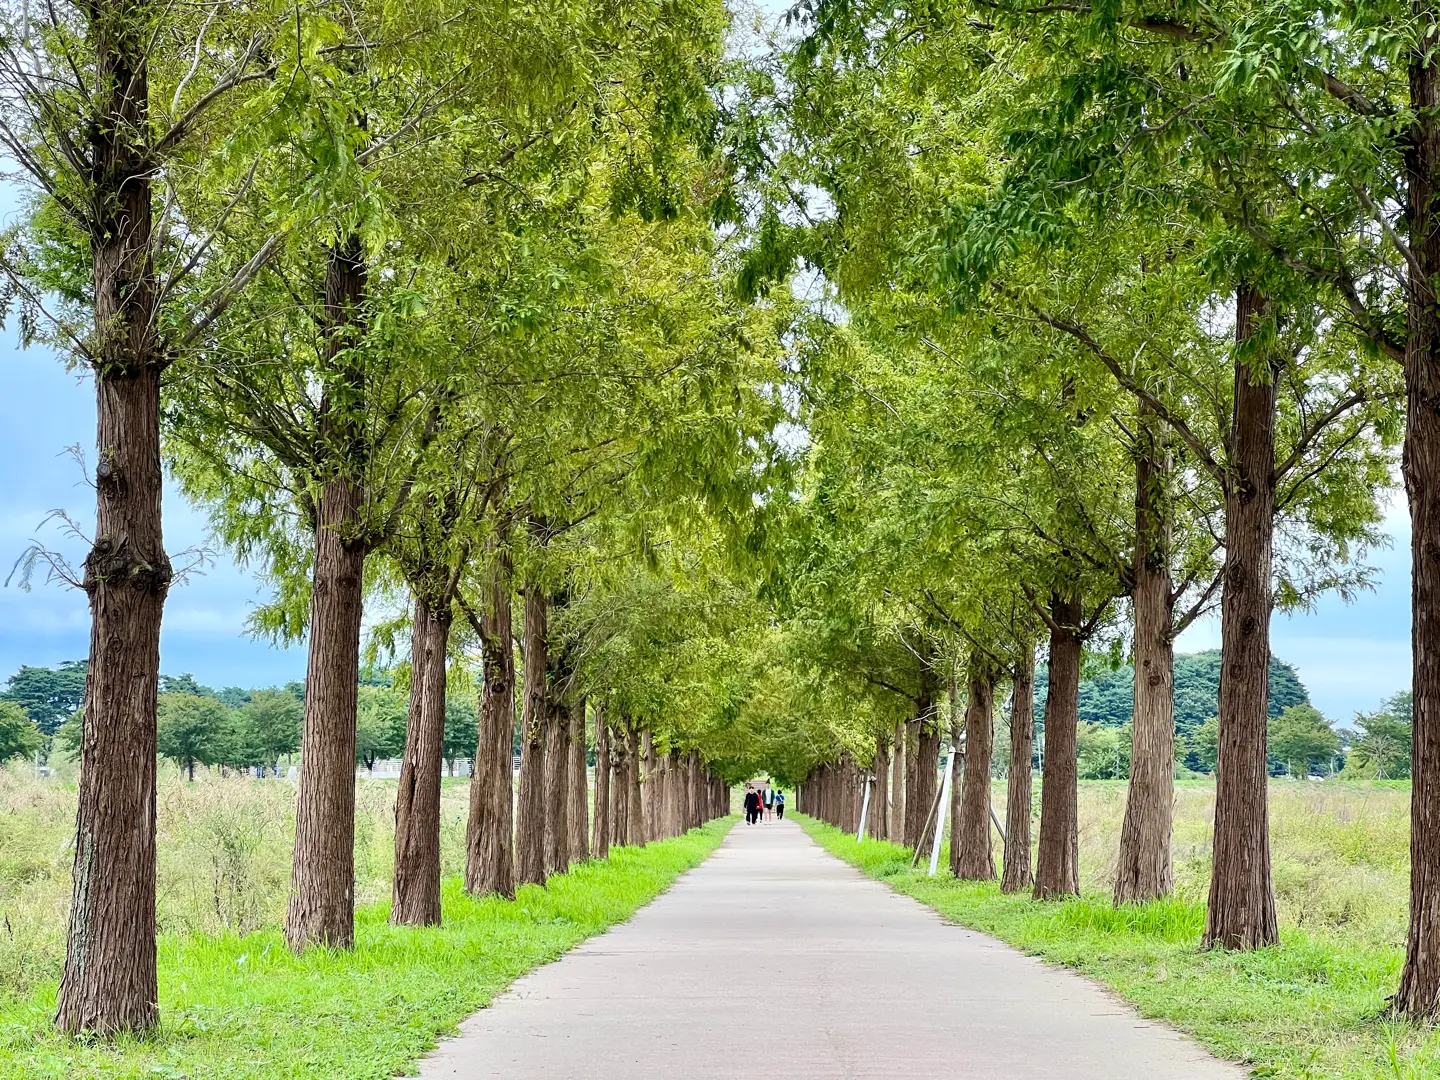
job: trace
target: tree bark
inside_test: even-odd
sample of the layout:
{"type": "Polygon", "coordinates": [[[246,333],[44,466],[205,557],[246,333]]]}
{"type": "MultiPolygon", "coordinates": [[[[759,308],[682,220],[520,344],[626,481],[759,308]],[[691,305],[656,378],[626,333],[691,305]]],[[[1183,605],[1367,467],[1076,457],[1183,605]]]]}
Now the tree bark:
{"type": "Polygon", "coordinates": [[[547,704],[544,832],[545,864],[547,874],[565,873],[568,869],[569,861],[570,740],[569,735],[569,710],[561,695],[561,688],[567,684],[569,674],[566,663],[552,652],[551,691],[547,704]]]}
{"type": "Polygon", "coordinates": [[[440,882],[440,792],[443,763],[447,652],[451,618],[448,602],[436,606],[417,596],[412,635],[412,670],[406,742],[397,795],[391,923],[395,925],[429,926],[441,923],[440,882]]]}
{"type": "Polygon", "coordinates": [[[1049,661],[1049,691],[1045,710],[1043,775],[1040,832],[1036,864],[1034,896],[1039,900],[1079,894],[1076,732],[1078,713],[1078,689],[1082,650],[1078,628],[1082,618],[1079,595],[1056,592],[1050,600],[1051,630],[1049,661]]]}
{"type": "Polygon", "coordinates": [[[626,788],[628,803],[628,844],[633,845],[642,845],[647,842],[645,827],[645,808],[643,800],[640,772],[641,760],[639,733],[632,728],[628,733],[628,778],[626,788]]]}
{"type": "Polygon", "coordinates": [[[905,799],[904,846],[914,848],[918,841],[918,834],[922,825],[921,820],[929,808],[927,802],[924,806],[917,790],[917,766],[920,722],[913,719],[905,724],[906,751],[904,755],[905,777],[905,799]]]}
{"type": "Polygon", "coordinates": [[[922,834],[926,829],[926,818],[932,807],[937,787],[939,765],[940,735],[938,708],[938,681],[932,665],[928,662],[921,669],[919,700],[917,704],[916,740],[914,758],[914,780],[906,799],[913,826],[913,832],[907,846],[914,847],[922,842],[922,834]]]}
{"type": "Polygon", "coordinates": [[[513,743],[515,680],[512,635],[513,631],[508,563],[497,557],[490,588],[489,602],[483,617],[481,641],[483,676],[479,708],[479,734],[471,782],[467,832],[466,891],[478,896],[497,894],[513,899],[515,886],[513,838],[513,743]]]}
{"type": "Polygon", "coordinates": [[[1027,644],[1021,648],[1020,658],[1013,675],[1010,726],[1010,751],[1007,785],[1007,812],[1001,888],[1003,892],[1012,893],[1027,890],[1033,886],[1031,858],[1032,773],[1034,726],[1034,649],[1027,644]]]}
{"type": "Polygon", "coordinates": [[[147,1031],[158,1023],[155,923],[156,716],[161,618],[173,571],[163,545],[159,386],[163,359],[157,339],[157,297],[153,262],[151,165],[143,147],[150,130],[145,36],[124,17],[122,4],[99,5],[88,26],[97,62],[91,131],[96,217],[91,237],[94,296],[94,370],[97,405],[96,540],[85,562],[84,582],[91,613],[90,655],[86,683],[70,921],[55,1023],[63,1032],[104,1034],[147,1031]]]}
{"type": "Polygon", "coordinates": [[[993,668],[984,658],[972,656],[969,667],[965,721],[965,768],[958,800],[959,808],[951,838],[951,867],[955,877],[964,880],[995,880],[995,873],[991,835],[991,769],[994,749],[993,706],[995,676],[993,668]]]}
{"type": "Polygon", "coordinates": [[[602,704],[597,703],[594,712],[596,759],[594,774],[594,801],[593,854],[596,859],[606,859],[609,853],[612,816],[610,802],[610,776],[611,762],[609,746],[610,738],[602,704]]]}
{"type": "Polygon", "coordinates": [[[906,843],[907,805],[907,753],[908,731],[905,721],[897,721],[895,729],[893,763],[892,804],[889,823],[889,838],[891,842],[902,845],[906,843]]]}
{"type": "Polygon", "coordinates": [[[889,836],[888,806],[890,757],[888,745],[882,736],[876,739],[876,747],[874,763],[874,783],[869,814],[871,819],[867,823],[867,836],[885,841],[889,836]]]}
{"type": "Polygon", "coordinates": [[[569,859],[572,864],[583,862],[589,858],[588,834],[589,830],[587,763],[586,698],[577,693],[569,706],[569,739],[570,755],[569,790],[567,818],[569,827],[569,859]]]}
{"type": "Polygon", "coordinates": [[[1149,902],[1170,894],[1173,888],[1171,848],[1174,789],[1174,748],[1173,602],[1170,569],[1170,532],[1168,502],[1169,462],[1157,436],[1159,424],[1152,411],[1142,403],[1137,434],[1135,520],[1136,536],[1133,597],[1134,619],[1134,709],[1131,771],[1121,836],[1114,897],[1115,905],[1149,902]]]}
{"type": "Polygon", "coordinates": [[[702,803],[702,779],[699,753],[698,749],[692,749],[689,755],[686,774],[687,788],[687,810],[686,831],[701,825],[705,821],[702,803]]]}
{"type": "Polygon", "coordinates": [[[630,802],[629,777],[630,761],[628,725],[622,715],[621,726],[615,731],[611,747],[613,776],[611,787],[612,810],[611,815],[611,846],[624,846],[629,843],[630,823],[630,802]]]}
{"type": "Polygon", "coordinates": [[[517,884],[543,884],[546,877],[545,821],[546,817],[545,765],[549,693],[547,682],[548,662],[548,598],[538,585],[530,585],[524,595],[524,694],[521,724],[522,754],[519,781],[515,850],[517,884]]]}
{"type": "MultiPolygon", "coordinates": [[[[661,805],[663,794],[661,789],[662,779],[658,776],[659,764],[652,733],[647,727],[641,734],[640,745],[644,771],[639,783],[642,812],[638,820],[640,827],[638,842],[643,844],[659,838],[662,819],[661,805]]],[[[637,758],[637,767],[641,764],[637,758]]]]}
{"type": "MultiPolygon", "coordinates": [[[[1222,602],[1222,665],[1219,698],[1219,734],[1213,866],[1204,944],[1232,949],[1253,949],[1278,943],[1278,929],[1271,877],[1268,825],[1268,681],[1272,554],[1275,501],[1276,370],[1272,364],[1255,373],[1245,356],[1236,355],[1232,466],[1226,493],[1226,539],[1222,602]]],[[[1252,338],[1268,302],[1256,289],[1243,284],[1237,292],[1236,338],[1241,346],[1252,338]]]]}
{"type": "Polygon", "coordinates": [[[1398,1014],[1421,1023],[1440,1019],[1440,610],[1440,430],[1440,312],[1434,284],[1440,275],[1440,119],[1440,70],[1432,46],[1437,18],[1431,3],[1416,0],[1417,40],[1426,43],[1411,56],[1409,75],[1413,120],[1406,151],[1408,240],[1418,266],[1410,273],[1405,364],[1407,408],[1403,469],[1412,525],[1412,601],[1413,709],[1410,904],[1405,963],[1391,1008],[1398,1014]]]}
{"type": "Polygon", "coordinates": [[[363,610],[363,573],[367,547],[360,518],[364,495],[359,465],[361,430],[352,404],[363,396],[363,372],[345,356],[361,323],[367,283],[363,246],[353,235],[330,252],[325,284],[326,350],[334,370],[334,389],[327,388],[321,402],[322,438],[334,460],[333,474],[324,480],[317,511],[309,648],[290,899],[285,928],[286,941],[296,952],[316,944],[345,949],[353,945],[355,758],[360,627],[363,610]]]}

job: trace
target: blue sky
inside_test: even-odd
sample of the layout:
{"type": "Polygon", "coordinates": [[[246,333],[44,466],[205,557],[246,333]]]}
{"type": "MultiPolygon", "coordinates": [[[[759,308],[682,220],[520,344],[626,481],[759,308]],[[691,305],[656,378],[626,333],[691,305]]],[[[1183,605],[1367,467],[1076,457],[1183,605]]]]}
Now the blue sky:
{"type": "MultiPolygon", "coordinates": [[[[42,349],[20,350],[13,329],[0,336],[0,360],[6,368],[5,394],[0,396],[0,571],[0,580],[34,539],[63,554],[78,568],[89,544],[69,536],[55,523],[38,528],[50,510],[66,510],[87,533],[94,518],[94,497],[68,447],[80,445],[93,469],[95,432],[93,384],[42,349]]],[[[213,685],[263,686],[304,678],[305,656],[303,648],[277,649],[243,635],[246,616],[265,594],[253,576],[236,566],[228,555],[219,551],[212,565],[173,588],[168,601],[161,647],[162,670],[168,674],[193,673],[201,682],[213,685]]],[[[13,583],[0,589],[0,680],[23,664],[47,665],[87,655],[89,618],[85,594],[67,586],[36,581],[28,593],[13,583]]],[[[165,536],[171,554],[208,544],[205,520],[171,488],[165,504],[165,536]]]]}

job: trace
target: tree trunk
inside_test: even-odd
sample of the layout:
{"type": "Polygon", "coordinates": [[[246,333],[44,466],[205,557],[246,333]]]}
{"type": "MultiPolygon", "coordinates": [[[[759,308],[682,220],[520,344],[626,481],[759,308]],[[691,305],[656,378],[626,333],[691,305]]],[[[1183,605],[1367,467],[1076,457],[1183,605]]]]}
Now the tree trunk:
{"type": "Polygon", "coordinates": [[[703,824],[704,818],[702,806],[702,784],[699,753],[698,749],[693,749],[689,754],[686,773],[687,793],[687,817],[685,825],[685,831],[703,824]]]}
{"type": "Polygon", "coordinates": [[[1416,40],[1428,43],[1411,56],[1409,75],[1413,119],[1406,154],[1408,239],[1418,266],[1410,273],[1405,364],[1407,411],[1403,469],[1412,525],[1412,598],[1413,710],[1410,904],[1405,963],[1392,1007],[1396,1013],[1422,1023],[1440,1019],[1440,611],[1440,418],[1440,314],[1434,284],[1440,273],[1440,119],[1440,72],[1431,45],[1437,19],[1430,3],[1416,3],[1416,14],[1421,23],[1416,40]]]}
{"type": "MultiPolygon", "coordinates": [[[[1226,539],[1222,602],[1222,641],[1213,871],[1203,944],[1233,949],[1252,949],[1278,943],[1278,930],[1271,878],[1268,827],[1268,681],[1273,527],[1275,506],[1275,469],[1276,372],[1273,366],[1254,374],[1246,356],[1236,356],[1232,465],[1226,493],[1226,539]]],[[[1237,294],[1236,341],[1242,345],[1251,339],[1268,303],[1251,287],[1241,286],[1237,294]]]]}
{"type": "Polygon", "coordinates": [[[509,567],[503,557],[497,557],[490,586],[489,603],[482,619],[481,645],[484,681],[480,692],[478,741],[470,787],[470,802],[467,829],[466,891],[478,896],[495,893],[513,899],[515,886],[513,839],[513,743],[515,680],[512,635],[512,612],[509,588],[509,567]]]}
{"type": "Polygon", "coordinates": [[[515,851],[517,884],[543,884],[546,876],[545,824],[546,812],[545,786],[546,770],[545,758],[549,694],[547,682],[548,660],[548,600],[542,588],[532,584],[524,593],[524,695],[521,724],[522,754],[519,781],[515,851]]]}
{"type": "Polygon", "coordinates": [[[994,748],[993,707],[995,675],[992,666],[982,658],[972,656],[969,667],[965,723],[965,769],[958,800],[959,806],[951,841],[951,868],[956,877],[963,880],[995,880],[991,834],[991,768],[994,748]]]}
{"type": "Polygon", "coordinates": [[[1034,648],[1023,646],[1013,675],[1010,722],[1010,747],[1007,784],[1007,807],[1001,890],[1008,893],[1028,890],[1033,884],[1031,858],[1032,774],[1034,726],[1034,648]]]}
{"type": "Polygon", "coordinates": [[[1035,877],[1035,898],[1046,899],[1079,894],[1076,732],[1078,713],[1078,689],[1082,650],[1078,629],[1083,615],[1078,595],[1055,592],[1050,601],[1051,620],[1056,624],[1051,631],[1049,661],[1049,691],[1045,710],[1043,775],[1040,830],[1035,877]]]}
{"type": "Polygon", "coordinates": [[[610,739],[602,704],[597,703],[594,712],[596,759],[594,774],[594,803],[593,854],[596,859],[608,859],[612,816],[610,802],[610,773],[611,763],[609,747],[610,739]]]}
{"type": "MultiPolygon", "coordinates": [[[[661,781],[658,775],[659,764],[652,733],[647,727],[640,736],[640,755],[643,759],[643,774],[637,789],[640,793],[642,811],[637,821],[639,828],[638,843],[646,843],[659,838],[661,815],[661,802],[663,793],[660,789],[661,781]]],[[[637,770],[642,763],[637,757],[637,770]]]]}
{"type": "Polygon", "coordinates": [[[628,844],[631,827],[630,818],[630,758],[628,725],[622,714],[621,725],[615,732],[611,747],[613,776],[611,787],[612,810],[611,815],[611,846],[624,846],[628,844]]]}
{"type": "Polygon", "coordinates": [[[922,806],[917,787],[917,763],[920,722],[913,719],[905,724],[905,738],[906,750],[904,756],[905,792],[904,846],[911,848],[916,846],[923,816],[929,809],[928,804],[922,806]]]}
{"type": "Polygon", "coordinates": [[[1169,462],[1157,438],[1158,423],[1151,409],[1141,405],[1136,466],[1136,537],[1133,599],[1134,615],[1134,711],[1131,773],[1120,844],[1114,899],[1115,904],[1146,903],[1168,895],[1173,889],[1171,846],[1174,793],[1174,748],[1173,601],[1171,592],[1168,494],[1169,462]]]}
{"type": "Polygon", "coordinates": [[[334,366],[334,391],[327,387],[321,405],[323,442],[331,446],[337,473],[324,480],[317,513],[309,647],[291,893],[285,929],[286,941],[296,952],[314,944],[345,948],[353,945],[355,756],[360,634],[364,592],[363,575],[366,547],[360,514],[364,499],[358,462],[360,433],[353,403],[363,397],[363,373],[347,356],[361,323],[367,284],[363,247],[354,235],[330,252],[325,283],[325,316],[328,358],[334,366]]]}
{"type": "Polygon", "coordinates": [[[556,659],[552,666],[551,694],[547,705],[545,791],[545,823],[544,830],[545,864],[547,874],[565,873],[568,869],[569,859],[570,742],[569,735],[569,709],[560,695],[560,690],[568,681],[568,673],[563,662],[556,659]]]}
{"type": "Polygon", "coordinates": [[[585,696],[577,694],[571,704],[569,711],[569,733],[570,761],[568,810],[567,817],[569,828],[569,859],[572,864],[583,862],[589,858],[588,836],[589,830],[587,763],[586,702],[585,696]]]}
{"type": "Polygon", "coordinates": [[[876,747],[874,765],[874,782],[869,813],[870,820],[867,824],[867,836],[886,841],[889,835],[888,811],[890,758],[888,745],[882,736],[876,739],[876,747]]]}
{"type": "Polygon", "coordinates": [[[96,539],[84,565],[84,582],[92,617],[69,935],[56,1021],[64,1031],[92,1033],[143,1032],[158,1022],[155,944],[155,794],[158,643],[163,609],[172,574],[162,535],[159,394],[162,348],[156,337],[156,298],[152,251],[151,164],[144,160],[149,105],[145,43],[120,10],[94,11],[88,30],[95,46],[97,95],[92,104],[95,199],[91,238],[94,293],[94,373],[97,402],[96,539]]]}
{"type": "Polygon", "coordinates": [[[892,803],[889,822],[889,838],[891,842],[902,845],[906,843],[907,805],[907,752],[908,730],[905,721],[897,721],[895,730],[893,764],[892,803]]]}
{"type": "Polygon", "coordinates": [[[916,738],[914,758],[914,778],[907,796],[907,804],[913,825],[913,831],[907,845],[913,848],[921,843],[926,824],[935,797],[939,765],[940,734],[938,708],[938,682],[932,666],[927,662],[921,670],[919,701],[917,707],[916,738]]]}
{"type": "Polygon", "coordinates": [[[448,601],[436,606],[417,596],[412,637],[412,667],[408,724],[395,810],[394,873],[390,922],[395,925],[429,926],[441,923],[440,882],[440,796],[446,699],[446,659],[451,619],[448,601]]]}
{"type": "Polygon", "coordinates": [[[94,373],[97,402],[96,539],[83,568],[92,621],[86,685],[70,923],[56,1022],[63,1031],[78,1033],[145,1032],[158,1022],[155,928],[155,842],[156,710],[161,618],[173,572],[163,544],[159,385],[164,356],[157,334],[157,298],[153,257],[152,163],[144,146],[150,135],[145,34],[121,5],[94,5],[87,28],[95,51],[95,92],[89,103],[94,218],[91,237],[94,296],[94,373]]]}
{"type": "Polygon", "coordinates": [[[627,787],[628,811],[628,843],[632,845],[641,845],[646,843],[645,823],[645,813],[640,772],[641,766],[641,743],[639,733],[632,728],[628,733],[628,772],[627,787]]]}

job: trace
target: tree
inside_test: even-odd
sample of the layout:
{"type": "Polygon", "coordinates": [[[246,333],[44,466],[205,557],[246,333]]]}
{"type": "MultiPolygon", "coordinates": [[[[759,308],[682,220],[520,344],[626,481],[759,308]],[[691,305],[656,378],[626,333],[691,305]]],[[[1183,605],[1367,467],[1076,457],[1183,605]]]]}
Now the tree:
{"type": "Polygon", "coordinates": [[[1131,772],[1132,746],[1132,729],[1128,726],[1120,728],[1104,727],[1082,723],[1077,734],[1077,771],[1081,779],[1127,779],[1131,772]]]}
{"type": "Polygon", "coordinates": [[[300,750],[302,707],[292,694],[284,690],[264,690],[253,692],[250,701],[236,710],[236,740],[243,763],[266,767],[278,776],[278,760],[300,750]]]}
{"type": "Polygon", "coordinates": [[[378,760],[396,757],[402,752],[405,734],[406,712],[403,699],[388,686],[361,686],[358,691],[357,704],[357,726],[356,763],[372,771],[378,760]]]}
{"type": "Polygon", "coordinates": [[[1291,776],[1308,777],[1312,769],[1317,767],[1329,770],[1340,748],[1339,738],[1330,721],[1310,705],[1289,706],[1277,717],[1272,718],[1269,725],[1270,753],[1285,765],[1291,776]]]}
{"type": "MultiPolygon", "coordinates": [[[[1381,710],[1370,713],[1357,713],[1355,722],[1360,731],[1351,746],[1351,759],[1355,764],[1372,771],[1379,779],[1403,779],[1410,776],[1413,732],[1411,694],[1407,692],[1393,696],[1385,702],[1381,710]]],[[[1347,764],[1347,775],[1351,767],[1347,764]]]]}
{"type": "Polygon", "coordinates": [[[1213,772],[1217,765],[1219,752],[1218,731],[1218,718],[1213,716],[1204,721],[1195,731],[1189,740],[1192,754],[1198,766],[1202,771],[1213,772]]]}
{"type": "Polygon", "coordinates": [[[0,701],[0,764],[16,757],[27,757],[36,753],[44,744],[44,736],[19,705],[11,701],[0,701]]]}
{"type": "Polygon", "coordinates": [[[88,661],[65,661],[54,668],[24,666],[9,678],[0,700],[12,701],[21,707],[44,735],[50,736],[83,705],[88,661]]]}
{"type": "Polygon", "coordinates": [[[456,761],[464,759],[472,759],[472,767],[478,739],[478,719],[476,706],[473,701],[447,696],[443,737],[444,741],[443,755],[452,775],[456,761]]]}
{"type": "Polygon", "coordinates": [[[97,3],[56,3],[36,12],[27,4],[7,4],[1,17],[9,47],[0,58],[0,141],[34,189],[27,205],[30,226],[0,265],[8,280],[5,299],[22,305],[22,341],[43,337],[93,372],[97,406],[96,512],[92,547],[79,573],[36,547],[27,558],[26,571],[42,561],[59,577],[83,588],[90,602],[92,628],[67,956],[57,1003],[57,1026],[71,1032],[145,1031],[158,1022],[154,929],[154,775],[160,623],[173,572],[162,538],[161,377],[177,357],[191,352],[211,321],[241,292],[265,250],[247,252],[233,273],[215,275],[216,290],[193,290],[195,268],[214,261],[210,238],[223,217],[193,205],[173,215],[177,185],[196,179],[230,191],[247,183],[235,164],[266,130],[242,118],[246,105],[264,97],[289,48],[289,14],[237,3],[207,13],[143,0],[103,0],[97,3]]]}
{"type": "Polygon", "coordinates": [[[173,761],[186,773],[189,780],[193,781],[196,764],[210,765],[221,761],[226,755],[229,741],[233,736],[233,713],[216,698],[174,690],[159,694],[157,731],[159,754],[173,761]]]}

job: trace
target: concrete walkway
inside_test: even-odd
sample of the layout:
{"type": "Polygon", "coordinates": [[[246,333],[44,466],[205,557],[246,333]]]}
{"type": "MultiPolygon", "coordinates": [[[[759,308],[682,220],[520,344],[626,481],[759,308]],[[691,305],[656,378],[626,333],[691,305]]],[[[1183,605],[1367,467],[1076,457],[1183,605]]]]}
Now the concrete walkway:
{"type": "Polygon", "coordinates": [[[1168,1028],[1141,1020],[1134,1011],[1077,975],[1050,968],[980,934],[945,923],[931,910],[886,888],[824,852],[791,821],[736,826],[718,852],[631,920],[524,977],[422,1063],[421,1077],[482,1080],[695,1080],[860,1078],[921,1080],[1242,1080],[1244,1071],[1214,1059],[1168,1028]]]}

